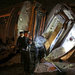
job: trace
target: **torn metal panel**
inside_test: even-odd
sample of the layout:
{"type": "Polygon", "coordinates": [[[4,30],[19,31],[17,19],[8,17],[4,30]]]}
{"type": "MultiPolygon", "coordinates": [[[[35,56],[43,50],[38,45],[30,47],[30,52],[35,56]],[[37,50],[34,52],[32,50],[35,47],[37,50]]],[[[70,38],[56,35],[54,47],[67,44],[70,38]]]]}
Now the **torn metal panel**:
{"type": "Polygon", "coordinates": [[[73,24],[71,29],[70,30],[67,34],[62,42],[62,44],[57,48],[56,48],[48,55],[46,60],[54,60],[60,58],[64,60],[68,59],[72,54],[73,54],[74,50],[71,52],[70,52],[75,46],[75,24],[73,24]],[[69,52],[71,54],[66,54],[69,52]],[[64,55],[65,55],[65,56],[64,57],[64,55]],[[67,56],[67,57],[66,58],[66,56],[67,56]]]}
{"type": "Polygon", "coordinates": [[[67,32],[67,30],[70,30],[68,28],[70,28],[70,25],[68,24],[70,20],[71,23],[70,24],[72,23],[71,20],[74,20],[74,15],[70,9],[67,5],[60,5],[60,4],[56,5],[56,7],[52,10],[52,12],[50,13],[49,17],[48,16],[47,25],[45,30],[44,33],[41,35],[44,36],[47,40],[44,45],[45,45],[46,50],[48,50],[50,48],[50,51],[52,51],[52,49],[54,49],[57,44],[59,46],[61,43],[64,37],[63,37],[63,35],[66,35],[64,33],[67,32]],[[62,40],[59,42],[60,39],[62,40]],[[59,7],[57,8],[57,7],[59,7]],[[58,8],[60,8],[58,9],[58,8]],[[55,10],[54,9],[55,9],[55,10]],[[62,38],[63,37],[63,38],[62,38]]]}
{"type": "Polygon", "coordinates": [[[75,24],[73,24],[73,26],[67,35],[62,42],[61,46],[65,49],[65,53],[66,52],[70,51],[74,46],[75,48],[75,24]]]}

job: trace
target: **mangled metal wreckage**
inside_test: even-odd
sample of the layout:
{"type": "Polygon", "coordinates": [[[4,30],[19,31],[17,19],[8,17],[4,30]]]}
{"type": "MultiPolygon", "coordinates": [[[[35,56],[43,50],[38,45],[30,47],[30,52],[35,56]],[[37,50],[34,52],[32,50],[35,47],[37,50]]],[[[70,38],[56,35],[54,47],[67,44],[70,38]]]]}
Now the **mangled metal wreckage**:
{"type": "Polygon", "coordinates": [[[50,13],[46,22],[46,27],[43,33],[42,32],[42,36],[46,39],[43,44],[45,47],[47,52],[48,52],[47,56],[45,56],[42,60],[43,63],[38,64],[38,65],[35,70],[35,72],[39,73],[50,72],[56,71],[59,70],[57,71],[62,72],[64,70],[68,70],[72,68],[72,66],[74,66],[75,64],[71,64],[70,62],[66,63],[66,62],[71,56],[75,54],[75,22],[74,20],[75,16],[71,9],[66,5],[64,4],[57,4],[50,13]],[[63,61],[63,63],[62,63],[59,61],[63,61]]]}
{"type": "MultiPolygon", "coordinates": [[[[62,65],[58,65],[62,63],[58,62],[55,62],[61,59],[62,60],[67,60],[73,53],[74,55],[75,49],[75,23],[74,21],[75,17],[73,13],[69,7],[67,5],[63,4],[57,4],[50,13],[47,19],[46,21],[46,17],[46,11],[42,9],[41,8],[41,4],[37,2],[32,4],[31,3],[30,1],[26,1],[23,3],[23,7],[21,4],[20,8],[18,7],[17,6],[14,10],[12,7],[12,10],[8,16],[8,20],[5,27],[5,35],[2,35],[0,38],[2,38],[2,41],[8,45],[3,47],[5,47],[6,50],[7,48],[7,47],[11,47],[7,55],[1,57],[3,58],[0,59],[4,58],[10,54],[11,50],[11,48],[13,48],[12,51],[12,53],[16,53],[14,52],[14,48],[11,46],[15,46],[18,35],[19,37],[19,32],[22,30],[29,31],[30,33],[29,38],[32,38],[32,43],[33,41],[37,50],[37,54],[39,50],[40,52],[40,47],[43,51],[43,49],[48,53],[44,55],[46,56],[41,57],[47,62],[39,64],[41,66],[37,67],[36,66],[35,72],[46,72],[59,70],[61,73],[61,71],[58,67],[62,68],[62,69],[66,68],[71,64],[67,64],[63,63],[62,65]],[[8,41],[12,42],[11,44],[7,44],[7,42],[6,41],[8,37],[8,41]],[[11,39],[14,38],[14,40],[11,39]],[[46,22],[45,24],[45,20],[46,22]],[[15,15],[17,16],[14,16],[15,15]]],[[[3,29],[2,31],[4,32],[3,29]]],[[[31,46],[33,46],[32,44],[31,46]]],[[[41,54],[40,56],[42,56],[41,54]]],[[[2,52],[2,49],[1,50],[2,52]]],[[[8,50],[6,51],[7,52],[8,50]]]]}

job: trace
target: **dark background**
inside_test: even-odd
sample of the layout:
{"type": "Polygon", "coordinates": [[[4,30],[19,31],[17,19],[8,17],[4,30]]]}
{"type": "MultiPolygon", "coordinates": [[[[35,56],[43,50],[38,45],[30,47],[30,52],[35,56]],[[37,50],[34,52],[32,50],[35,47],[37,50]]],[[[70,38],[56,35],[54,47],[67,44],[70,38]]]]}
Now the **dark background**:
{"type": "MultiPolygon", "coordinates": [[[[75,0],[28,0],[29,1],[34,2],[32,1],[36,1],[42,4],[43,8],[44,8],[48,11],[49,11],[58,3],[62,3],[71,4],[75,5],[75,0]]],[[[4,8],[7,8],[11,6],[22,2],[27,1],[27,0],[0,0],[0,10],[4,8]]]]}

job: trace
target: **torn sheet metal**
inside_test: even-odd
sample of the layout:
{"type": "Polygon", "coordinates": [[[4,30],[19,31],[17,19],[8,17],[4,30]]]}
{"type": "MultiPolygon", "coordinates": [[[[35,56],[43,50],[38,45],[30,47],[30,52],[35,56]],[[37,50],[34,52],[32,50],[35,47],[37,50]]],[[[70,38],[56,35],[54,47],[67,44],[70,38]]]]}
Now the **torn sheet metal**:
{"type": "Polygon", "coordinates": [[[56,15],[49,26],[45,34],[47,35],[47,33],[49,37],[50,37],[46,43],[45,44],[46,49],[48,49],[50,46],[52,42],[55,38],[57,35],[58,34],[61,32],[63,25],[65,21],[60,15],[56,15]]]}
{"type": "Polygon", "coordinates": [[[63,4],[61,5],[61,4],[58,4],[55,6],[55,8],[51,11],[51,13],[49,15],[46,23],[47,25],[43,34],[41,35],[44,36],[47,40],[44,45],[45,45],[46,50],[48,50],[50,48],[50,51],[52,51],[52,49],[54,49],[55,46],[56,46],[56,43],[59,44],[60,42],[62,42],[62,39],[64,39],[62,38],[66,30],[68,30],[67,28],[70,28],[70,26],[68,27],[68,23],[69,21],[74,20],[74,15],[73,13],[67,5],[63,4]],[[61,39],[61,41],[59,41],[61,39]],[[56,9],[54,10],[54,9],[56,9]],[[59,9],[58,9],[59,8],[59,9]],[[59,43],[58,43],[59,42],[59,43]]]}
{"type": "Polygon", "coordinates": [[[48,56],[50,59],[54,59],[53,60],[61,57],[71,50],[72,50],[73,47],[75,47],[75,24],[73,24],[73,26],[68,33],[62,42],[62,45],[61,43],[60,47],[57,48],[52,51],[48,56]]]}

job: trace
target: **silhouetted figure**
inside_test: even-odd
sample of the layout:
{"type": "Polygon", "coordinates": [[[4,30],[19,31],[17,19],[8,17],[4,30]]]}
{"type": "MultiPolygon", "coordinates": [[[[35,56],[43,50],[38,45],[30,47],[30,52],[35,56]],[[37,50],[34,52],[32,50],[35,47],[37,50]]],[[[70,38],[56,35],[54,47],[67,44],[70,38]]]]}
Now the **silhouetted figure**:
{"type": "Polygon", "coordinates": [[[24,31],[24,35],[25,43],[26,50],[23,52],[24,56],[23,55],[24,59],[24,70],[26,75],[30,75],[30,52],[28,48],[27,50],[27,47],[30,43],[29,35],[28,31],[24,31]]]}
{"type": "Polygon", "coordinates": [[[23,49],[24,51],[26,49],[25,45],[24,32],[22,32],[24,31],[20,32],[20,35],[17,40],[17,44],[16,44],[18,48],[18,51],[16,51],[21,53],[21,63],[25,62],[23,61],[24,57],[23,49]]]}
{"type": "Polygon", "coordinates": [[[20,35],[17,40],[17,44],[16,44],[19,49],[19,50],[23,48],[24,46],[24,33],[22,32],[20,32],[20,35]]]}

